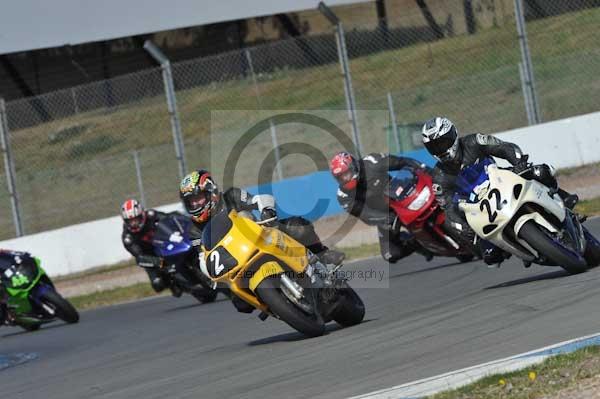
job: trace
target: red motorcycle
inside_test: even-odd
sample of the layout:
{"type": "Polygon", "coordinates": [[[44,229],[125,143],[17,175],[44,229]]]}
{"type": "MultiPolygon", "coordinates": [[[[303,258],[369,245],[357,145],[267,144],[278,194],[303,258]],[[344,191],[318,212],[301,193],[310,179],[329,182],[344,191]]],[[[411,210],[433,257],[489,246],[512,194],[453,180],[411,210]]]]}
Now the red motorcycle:
{"type": "Polygon", "coordinates": [[[466,249],[461,248],[459,244],[444,232],[443,225],[445,218],[445,213],[436,200],[432,187],[432,177],[423,170],[415,170],[410,178],[394,178],[390,181],[386,196],[390,207],[396,214],[399,220],[415,238],[421,246],[437,256],[455,257],[462,262],[467,262],[473,259],[474,255],[466,249]]]}

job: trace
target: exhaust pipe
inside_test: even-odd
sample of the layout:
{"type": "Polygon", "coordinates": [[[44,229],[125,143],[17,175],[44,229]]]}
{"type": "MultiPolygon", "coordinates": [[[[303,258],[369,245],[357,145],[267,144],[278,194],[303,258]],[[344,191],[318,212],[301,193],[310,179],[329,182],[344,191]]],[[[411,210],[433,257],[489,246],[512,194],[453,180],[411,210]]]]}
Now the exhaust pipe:
{"type": "Polygon", "coordinates": [[[281,277],[281,281],[287,290],[298,300],[302,299],[303,295],[303,291],[302,287],[290,279],[287,275],[283,274],[282,273],[281,277]]]}

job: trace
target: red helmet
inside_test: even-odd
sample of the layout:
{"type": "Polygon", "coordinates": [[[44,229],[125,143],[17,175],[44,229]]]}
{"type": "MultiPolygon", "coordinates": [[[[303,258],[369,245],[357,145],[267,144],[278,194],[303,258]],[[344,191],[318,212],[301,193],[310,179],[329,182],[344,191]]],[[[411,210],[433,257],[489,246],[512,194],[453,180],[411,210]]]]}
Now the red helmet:
{"type": "Polygon", "coordinates": [[[199,223],[203,223],[209,220],[220,201],[220,194],[217,185],[212,178],[209,172],[205,170],[197,170],[184,177],[180,185],[180,197],[186,210],[191,216],[192,220],[199,223]]]}
{"type": "Polygon", "coordinates": [[[137,233],[142,230],[146,222],[147,217],[146,212],[141,204],[137,200],[133,199],[128,199],[122,204],[121,209],[121,215],[127,229],[128,230],[133,233],[137,233]]]}
{"type": "Polygon", "coordinates": [[[359,163],[355,157],[346,152],[340,152],[334,156],[330,162],[330,171],[340,186],[347,190],[352,190],[357,187],[360,170],[359,163]]]}

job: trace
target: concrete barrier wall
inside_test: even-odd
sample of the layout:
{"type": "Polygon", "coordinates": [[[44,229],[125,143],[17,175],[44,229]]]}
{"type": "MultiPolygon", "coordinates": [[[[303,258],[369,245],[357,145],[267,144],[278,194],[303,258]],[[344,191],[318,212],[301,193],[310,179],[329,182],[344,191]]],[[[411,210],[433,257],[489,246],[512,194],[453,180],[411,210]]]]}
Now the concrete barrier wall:
{"type": "MultiPolygon", "coordinates": [[[[113,264],[131,258],[123,248],[120,239],[122,226],[120,217],[115,217],[90,222],[0,242],[0,248],[28,251],[41,258],[48,273],[52,276],[68,274],[100,266],[113,264]]],[[[504,140],[511,141],[519,144],[525,153],[529,153],[533,162],[539,163],[544,162],[552,164],[558,168],[572,167],[600,161],[600,113],[586,115],[501,133],[496,135],[504,140]]],[[[276,196],[280,216],[301,215],[311,220],[337,214],[342,211],[336,199],[337,186],[327,170],[308,175],[287,179],[272,185],[247,188],[252,193],[271,193],[276,196]]],[[[404,154],[431,165],[435,162],[424,149],[404,154]]],[[[166,211],[181,210],[180,204],[171,204],[157,208],[166,211]]]]}
{"type": "Polygon", "coordinates": [[[530,160],[535,163],[548,163],[557,168],[566,168],[579,166],[592,163],[600,162],[600,112],[599,112],[528,127],[512,130],[495,135],[505,141],[510,141],[518,144],[524,152],[530,154],[530,160]]]}

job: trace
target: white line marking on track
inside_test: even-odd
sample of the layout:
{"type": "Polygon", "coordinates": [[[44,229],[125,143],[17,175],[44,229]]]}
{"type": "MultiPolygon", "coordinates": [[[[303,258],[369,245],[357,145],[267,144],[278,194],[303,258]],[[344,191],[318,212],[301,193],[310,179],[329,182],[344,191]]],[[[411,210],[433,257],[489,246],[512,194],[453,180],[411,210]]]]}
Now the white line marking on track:
{"type": "Polygon", "coordinates": [[[349,399],[415,399],[467,385],[489,375],[514,371],[539,363],[551,356],[564,353],[569,353],[587,346],[600,344],[600,332],[590,335],[562,342],[538,349],[494,361],[473,366],[432,377],[427,378],[361,395],[355,396],[349,399]]]}

